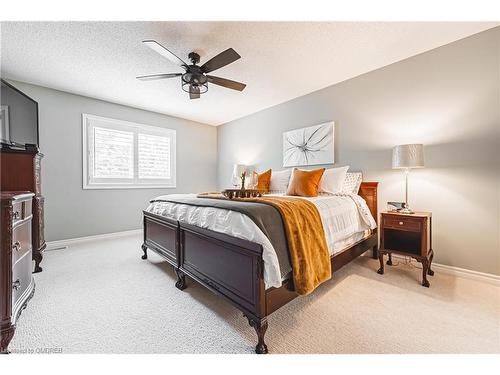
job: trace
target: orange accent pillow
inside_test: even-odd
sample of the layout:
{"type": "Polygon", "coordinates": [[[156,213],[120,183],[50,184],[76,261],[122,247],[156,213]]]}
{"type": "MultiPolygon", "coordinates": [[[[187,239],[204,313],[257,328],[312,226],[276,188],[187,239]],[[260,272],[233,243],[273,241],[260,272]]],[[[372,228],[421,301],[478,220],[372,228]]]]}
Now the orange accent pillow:
{"type": "Polygon", "coordinates": [[[269,192],[270,188],[270,183],[272,171],[271,169],[268,170],[260,174],[258,174],[258,181],[256,189],[261,190],[261,191],[266,193],[269,192]]]}
{"type": "Polygon", "coordinates": [[[289,186],[286,194],[291,195],[309,197],[314,197],[318,196],[318,192],[319,184],[323,175],[325,168],[310,171],[306,170],[301,170],[294,168],[289,186]]]}

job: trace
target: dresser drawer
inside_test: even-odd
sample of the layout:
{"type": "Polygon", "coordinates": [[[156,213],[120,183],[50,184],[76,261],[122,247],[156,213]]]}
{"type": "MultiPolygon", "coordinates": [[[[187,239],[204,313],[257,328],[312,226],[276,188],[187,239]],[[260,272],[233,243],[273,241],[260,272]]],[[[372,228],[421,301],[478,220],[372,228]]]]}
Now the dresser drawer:
{"type": "Polygon", "coordinates": [[[16,226],[13,228],[12,245],[12,264],[14,264],[28,252],[32,249],[31,233],[32,229],[31,223],[31,219],[21,224],[16,226]]]}
{"type": "Polygon", "coordinates": [[[23,201],[20,201],[13,203],[12,215],[13,225],[31,216],[32,214],[32,201],[31,199],[23,201]]]}
{"type": "Polygon", "coordinates": [[[14,224],[17,222],[22,220],[23,218],[23,202],[17,202],[13,204],[12,217],[12,219],[14,224]]]}
{"type": "Polygon", "coordinates": [[[422,229],[422,225],[421,221],[408,218],[404,217],[397,217],[383,216],[383,224],[384,228],[388,228],[404,230],[409,231],[420,232],[422,229]]]}
{"type": "Polygon", "coordinates": [[[12,284],[12,308],[15,309],[16,303],[30,285],[32,277],[32,261],[31,252],[19,259],[19,261],[13,266],[12,275],[13,273],[12,284]]]}

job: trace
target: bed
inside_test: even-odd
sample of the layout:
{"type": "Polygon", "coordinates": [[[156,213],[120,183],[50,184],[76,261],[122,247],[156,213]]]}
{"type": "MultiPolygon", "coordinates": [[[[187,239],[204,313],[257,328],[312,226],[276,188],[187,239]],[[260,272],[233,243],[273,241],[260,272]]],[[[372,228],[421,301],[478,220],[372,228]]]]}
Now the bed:
{"type": "MultiPolygon", "coordinates": [[[[264,339],[268,325],[267,316],[300,295],[294,290],[294,282],[285,260],[280,256],[278,244],[269,240],[250,219],[243,214],[218,208],[193,206],[178,199],[160,197],[151,202],[148,208],[143,211],[144,238],[142,259],[147,259],[147,249],[156,252],[172,265],[177,275],[176,287],[181,290],[187,287],[186,276],[224,298],[241,311],[257,334],[256,354],[264,354],[269,351],[264,339]]],[[[352,196],[320,197],[311,199],[318,209],[321,217],[330,255],[332,273],[370,249],[373,258],[377,258],[377,248],[378,240],[375,219],[377,215],[377,182],[362,182],[358,195],[352,196]]]]}

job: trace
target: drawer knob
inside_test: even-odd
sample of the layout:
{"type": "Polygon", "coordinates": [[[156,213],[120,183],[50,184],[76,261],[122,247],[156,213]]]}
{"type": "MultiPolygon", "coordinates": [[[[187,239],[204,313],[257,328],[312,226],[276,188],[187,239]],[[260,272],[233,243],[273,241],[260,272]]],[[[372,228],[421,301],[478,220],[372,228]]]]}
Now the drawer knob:
{"type": "Polygon", "coordinates": [[[21,249],[21,245],[19,241],[16,241],[13,246],[13,250],[17,252],[19,252],[21,249]]]}
{"type": "Polygon", "coordinates": [[[15,290],[18,290],[20,288],[21,284],[20,280],[18,278],[17,280],[13,282],[12,288],[15,290]]]}
{"type": "Polygon", "coordinates": [[[20,213],[19,211],[15,211],[14,213],[13,211],[13,219],[17,220],[18,219],[20,218],[20,213]]]}
{"type": "Polygon", "coordinates": [[[403,225],[404,224],[401,220],[399,223],[399,225],[403,225]]]}

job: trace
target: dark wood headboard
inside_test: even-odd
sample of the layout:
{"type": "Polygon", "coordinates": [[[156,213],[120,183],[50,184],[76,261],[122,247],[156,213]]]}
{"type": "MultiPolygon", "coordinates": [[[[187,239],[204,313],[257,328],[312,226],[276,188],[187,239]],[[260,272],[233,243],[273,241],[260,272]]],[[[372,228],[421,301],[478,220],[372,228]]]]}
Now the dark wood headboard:
{"type": "Polygon", "coordinates": [[[360,187],[359,194],[366,202],[376,222],[378,222],[377,194],[378,182],[362,182],[360,187]]]}

